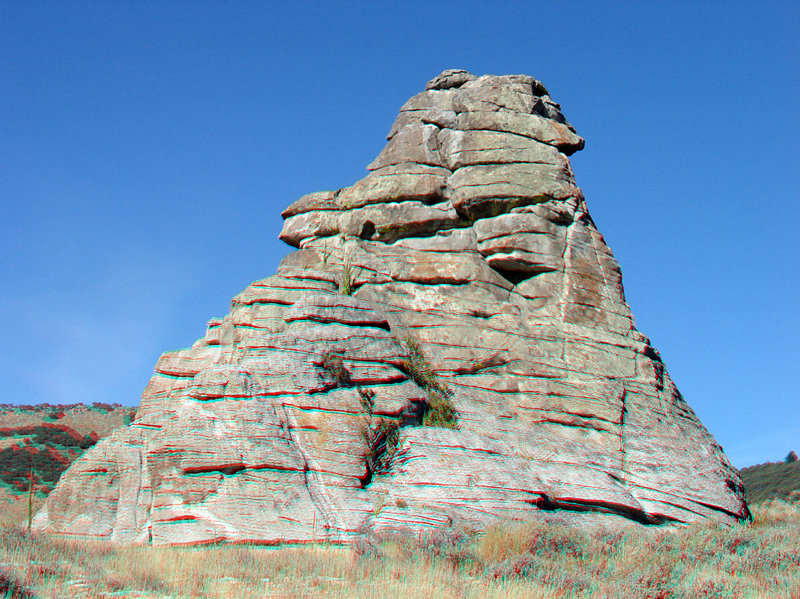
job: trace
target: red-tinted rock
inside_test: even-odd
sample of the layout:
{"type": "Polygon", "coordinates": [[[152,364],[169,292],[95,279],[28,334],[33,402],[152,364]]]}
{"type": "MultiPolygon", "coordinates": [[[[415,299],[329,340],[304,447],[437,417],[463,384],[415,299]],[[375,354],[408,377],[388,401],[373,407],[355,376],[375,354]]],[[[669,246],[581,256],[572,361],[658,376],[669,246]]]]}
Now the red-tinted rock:
{"type": "Polygon", "coordinates": [[[346,189],[306,195],[284,211],[282,239],[300,248],[283,259],[277,274],[252,284],[234,298],[227,316],[209,321],[206,336],[187,349],[163,354],[144,393],[135,423],[99,443],[65,474],[34,522],[38,530],[131,543],[180,544],[225,541],[347,541],[363,530],[426,530],[466,523],[479,529],[500,518],[642,526],[710,520],[731,523],[749,516],[738,474],[673,385],[657,352],[635,327],[623,293],[620,269],[590,217],[566,156],[584,146],[539,81],[526,76],[482,77],[447,71],[404,105],[370,174],[346,189]],[[442,400],[456,409],[457,429],[422,426],[425,410],[442,400]]]}

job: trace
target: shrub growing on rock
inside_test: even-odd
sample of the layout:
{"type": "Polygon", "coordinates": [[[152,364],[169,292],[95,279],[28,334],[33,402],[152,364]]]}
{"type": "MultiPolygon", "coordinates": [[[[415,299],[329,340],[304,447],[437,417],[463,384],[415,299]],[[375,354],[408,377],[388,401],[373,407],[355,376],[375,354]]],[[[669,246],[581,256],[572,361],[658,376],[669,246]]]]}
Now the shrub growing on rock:
{"type": "Polygon", "coordinates": [[[338,386],[346,386],[350,384],[350,374],[344,366],[343,361],[341,357],[329,351],[323,354],[322,357],[321,367],[330,374],[338,386]]]}
{"type": "Polygon", "coordinates": [[[407,335],[403,341],[409,352],[409,357],[403,362],[403,367],[407,375],[419,386],[425,391],[428,397],[428,404],[422,421],[422,425],[442,428],[459,429],[457,414],[451,400],[452,392],[434,373],[418,342],[407,335]]]}

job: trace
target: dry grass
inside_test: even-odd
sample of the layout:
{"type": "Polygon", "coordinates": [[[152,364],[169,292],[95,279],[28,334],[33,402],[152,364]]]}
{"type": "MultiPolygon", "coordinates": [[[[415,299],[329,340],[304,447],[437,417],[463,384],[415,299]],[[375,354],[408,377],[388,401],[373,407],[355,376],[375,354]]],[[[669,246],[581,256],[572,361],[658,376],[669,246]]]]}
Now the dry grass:
{"type": "Polygon", "coordinates": [[[709,598],[800,599],[800,503],[773,502],[754,507],[755,523],[729,528],[707,525],[668,530],[613,532],[589,532],[539,524],[495,526],[479,537],[466,534],[441,534],[421,539],[397,536],[369,537],[350,548],[322,545],[274,548],[247,545],[185,548],[114,548],[107,544],[69,541],[25,534],[24,529],[6,522],[0,533],[0,596],[73,597],[210,597],[341,598],[345,597],[462,598],[644,598],[648,599],[709,598]]]}

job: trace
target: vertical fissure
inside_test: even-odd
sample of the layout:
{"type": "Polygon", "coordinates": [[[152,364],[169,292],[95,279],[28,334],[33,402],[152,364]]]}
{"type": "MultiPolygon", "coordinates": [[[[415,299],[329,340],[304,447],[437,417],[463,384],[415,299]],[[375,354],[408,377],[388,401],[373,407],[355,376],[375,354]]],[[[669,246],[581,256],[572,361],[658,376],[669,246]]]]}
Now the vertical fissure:
{"type": "MultiPolygon", "coordinates": [[[[317,473],[310,468],[309,463],[309,458],[303,446],[295,436],[289,424],[289,416],[284,405],[280,404],[284,417],[282,425],[290,440],[295,447],[303,462],[304,470],[303,468],[304,483],[309,493],[310,498],[321,515],[323,519],[322,525],[327,535],[330,535],[335,523],[334,511],[321,489],[317,488],[323,484],[316,479],[317,473]]],[[[313,535],[316,537],[316,530],[313,535]]]]}
{"type": "Polygon", "coordinates": [[[623,481],[627,487],[629,474],[628,467],[628,460],[626,442],[625,436],[626,432],[627,403],[627,389],[623,381],[623,387],[621,399],[620,435],[619,433],[620,440],[619,449],[621,453],[621,469],[623,477],[623,481]]]}

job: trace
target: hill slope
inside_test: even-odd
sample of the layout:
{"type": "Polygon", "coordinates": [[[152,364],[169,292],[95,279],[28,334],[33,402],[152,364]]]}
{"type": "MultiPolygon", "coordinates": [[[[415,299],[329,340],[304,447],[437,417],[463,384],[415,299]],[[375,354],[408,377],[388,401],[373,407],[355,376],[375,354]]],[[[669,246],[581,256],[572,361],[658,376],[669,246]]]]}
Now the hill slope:
{"type": "Polygon", "coordinates": [[[747,491],[748,502],[756,503],[773,498],[788,498],[792,492],[800,492],[800,461],[789,462],[765,463],[742,469],[740,473],[743,483],[747,491]]]}
{"type": "Polygon", "coordinates": [[[90,406],[81,404],[59,405],[42,404],[34,405],[20,405],[0,404],[0,497],[13,500],[27,493],[29,476],[32,468],[36,491],[39,496],[46,496],[55,485],[63,472],[90,447],[117,428],[129,423],[135,414],[135,409],[118,405],[96,403],[90,406]]]}

